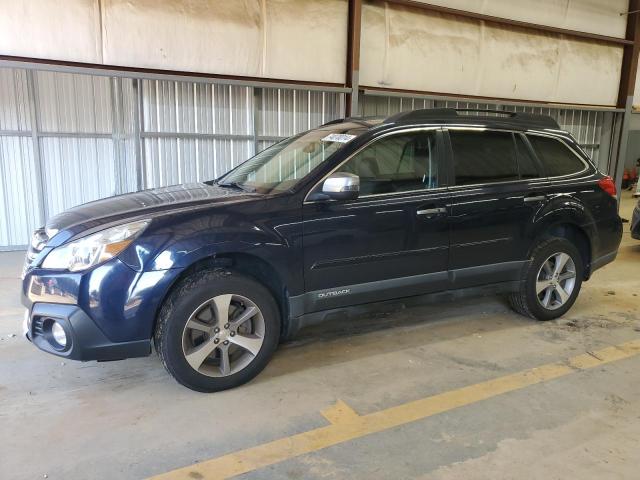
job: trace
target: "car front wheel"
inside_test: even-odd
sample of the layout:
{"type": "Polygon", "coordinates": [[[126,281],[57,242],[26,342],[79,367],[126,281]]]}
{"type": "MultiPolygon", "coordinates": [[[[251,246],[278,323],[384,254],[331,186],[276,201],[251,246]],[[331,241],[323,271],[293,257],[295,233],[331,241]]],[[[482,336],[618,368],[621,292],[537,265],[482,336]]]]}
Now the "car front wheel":
{"type": "Polygon", "coordinates": [[[540,320],[550,320],[561,316],[569,310],[577,298],[582,283],[584,268],[582,258],[576,247],[569,241],[563,238],[551,238],[540,243],[534,250],[531,256],[531,261],[525,275],[519,291],[511,295],[510,300],[513,309],[519,313],[540,320]]]}
{"type": "Polygon", "coordinates": [[[180,383],[194,390],[205,392],[212,392],[235,387],[247,382],[257,375],[267,364],[277,347],[280,331],[279,309],[269,291],[253,279],[227,270],[211,270],[196,273],[188,277],[171,293],[161,309],[154,337],[156,349],[167,371],[180,383]]]}

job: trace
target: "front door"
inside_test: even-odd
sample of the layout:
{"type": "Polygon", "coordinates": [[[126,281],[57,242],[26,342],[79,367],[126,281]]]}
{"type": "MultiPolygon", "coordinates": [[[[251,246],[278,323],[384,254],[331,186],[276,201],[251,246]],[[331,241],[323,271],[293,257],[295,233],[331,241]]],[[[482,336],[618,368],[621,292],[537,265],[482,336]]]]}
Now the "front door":
{"type": "MultiPolygon", "coordinates": [[[[446,288],[448,253],[447,192],[438,153],[442,151],[442,132],[437,129],[411,129],[386,134],[371,142],[334,171],[357,174],[360,179],[360,194],[357,200],[306,202],[303,208],[303,232],[305,288],[305,311],[309,312],[418,294],[446,288]]],[[[313,189],[322,189],[322,181],[313,189]]]]}

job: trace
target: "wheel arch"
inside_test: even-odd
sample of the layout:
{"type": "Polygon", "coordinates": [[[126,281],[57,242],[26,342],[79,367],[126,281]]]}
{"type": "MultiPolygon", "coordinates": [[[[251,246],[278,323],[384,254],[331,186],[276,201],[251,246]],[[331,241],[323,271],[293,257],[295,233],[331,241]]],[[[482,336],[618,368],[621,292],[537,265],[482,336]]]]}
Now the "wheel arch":
{"type": "Polygon", "coordinates": [[[200,271],[215,269],[228,269],[252,278],[260,283],[269,290],[276,302],[281,316],[281,337],[285,338],[291,328],[289,318],[289,292],[285,282],[274,266],[264,259],[252,254],[243,252],[234,252],[232,253],[222,253],[198,259],[185,268],[173,281],[166,292],[156,311],[151,336],[155,335],[159,313],[166,300],[180,285],[184,279],[200,271]]]}
{"type": "Polygon", "coordinates": [[[593,246],[589,236],[584,228],[574,223],[566,221],[559,221],[539,230],[539,233],[529,249],[528,256],[529,258],[532,252],[539,243],[547,238],[556,237],[565,238],[574,244],[580,253],[584,267],[584,280],[588,280],[591,272],[591,265],[593,246]]]}

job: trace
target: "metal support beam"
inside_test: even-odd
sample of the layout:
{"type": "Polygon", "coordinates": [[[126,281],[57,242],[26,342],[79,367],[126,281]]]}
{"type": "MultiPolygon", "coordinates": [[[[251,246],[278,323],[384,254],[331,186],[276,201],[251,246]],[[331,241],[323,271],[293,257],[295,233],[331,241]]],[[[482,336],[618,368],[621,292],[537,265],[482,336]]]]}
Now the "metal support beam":
{"type": "Polygon", "coordinates": [[[346,76],[346,84],[349,89],[346,100],[346,116],[351,116],[358,115],[359,74],[360,62],[360,44],[361,30],[362,0],[349,0],[348,17],[346,76]]]}
{"type": "Polygon", "coordinates": [[[21,69],[83,74],[101,76],[185,82],[256,87],[288,89],[298,89],[327,92],[348,93],[348,89],[341,85],[321,82],[270,79],[259,77],[248,77],[228,76],[188,72],[166,71],[154,69],[138,68],[103,65],[38,59],[0,55],[0,68],[17,68],[21,69]]]}
{"type": "Polygon", "coordinates": [[[136,190],[143,190],[146,184],[145,163],[145,153],[143,140],[141,136],[143,121],[143,110],[142,87],[142,83],[141,79],[131,79],[132,83],[135,101],[134,112],[134,120],[133,124],[134,130],[135,159],[136,167],[136,190]]]}
{"type": "Polygon", "coordinates": [[[624,167],[627,155],[629,133],[632,111],[633,97],[632,95],[627,98],[627,103],[623,117],[617,155],[617,160],[615,164],[614,177],[618,199],[620,199],[621,195],[622,175],[623,177],[624,167]]]}
{"type": "MultiPolygon", "coordinates": [[[[640,50],[640,13],[634,13],[627,16],[626,38],[633,42],[624,47],[620,84],[618,98],[618,108],[625,108],[628,97],[633,95],[638,64],[638,54],[640,50]]],[[[638,10],[634,7],[640,7],[640,0],[629,0],[630,10],[638,10]]]]}
{"type": "MultiPolygon", "coordinates": [[[[633,104],[633,97],[638,66],[638,55],[640,51],[640,13],[628,14],[627,21],[626,38],[634,43],[630,45],[625,45],[624,49],[619,92],[618,99],[618,107],[625,107],[615,165],[614,176],[619,199],[621,195],[621,188],[623,172],[627,154],[629,133],[633,104]]],[[[630,0],[629,5],[629,11],[640,10],[640,0],[630,0]]]]}
{"type": "Polygon", "coordinates": [[[39,140],[40,126],[40,122],[38,114],[38,100],[35,80],[33,71],[27,71],[27,84],[31,124],[31,131],[33,150],[33,155],[36,173],[36,183],[38,191],[39,223],[43,227],[49,216],[45,199],[46,193],[42,160],[40,152],[40,144],[39,140]]]}
{"type": "Polygon", "coordinates": [[[260,109],[258,107],[258,103],[262,102],[263,90],[260,88],[253,88],[252,116],[252,137],[254,149],[254,156],[260,151],[258,137],[259,119],[258,117],[260,109]]]}

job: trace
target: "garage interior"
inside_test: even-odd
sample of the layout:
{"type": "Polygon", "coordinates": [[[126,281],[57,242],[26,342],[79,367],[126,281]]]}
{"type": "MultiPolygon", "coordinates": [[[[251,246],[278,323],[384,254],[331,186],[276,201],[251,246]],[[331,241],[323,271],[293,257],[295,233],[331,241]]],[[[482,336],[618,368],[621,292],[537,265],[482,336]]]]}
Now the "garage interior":
{"type": "Polygon", "coordinates": [[[281,347],[261,376],[241,388],[207,395],[183,389],[165,373],[157,356],[106,363],[71,362],[39,352],[21,336],[20,272],[32,233],[54,215],[85,202],[144,189],[214,179],[277,141],[341,117],[386,116],[409,109],[449,107],[548,114],[575,137],[600,171],[615,178],[622,218],[630,220],[635,203],[640,140],[640,0],[599,0],[454,0],[172,0],[66,0],[0,1],[0,285],[0,478],[155,478],[416,478],[420,479],[513,478],[637,478],[640,437],[640,299],[640,242],[631,238],[627,222],[617,260],[594,275],[569,313],[556,321],[538,322],[515,315],[500,296],[385,310],[346,321],[336,320],[309,328],[281,347]]]}

